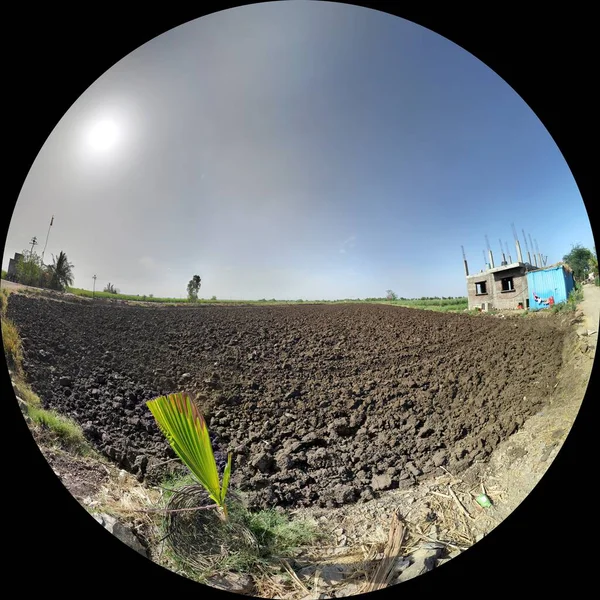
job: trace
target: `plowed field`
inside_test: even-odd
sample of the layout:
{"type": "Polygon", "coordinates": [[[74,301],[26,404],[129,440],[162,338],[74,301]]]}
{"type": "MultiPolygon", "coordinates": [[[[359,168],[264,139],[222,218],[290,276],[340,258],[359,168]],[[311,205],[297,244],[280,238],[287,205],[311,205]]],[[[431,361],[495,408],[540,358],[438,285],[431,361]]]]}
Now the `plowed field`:
{"type": "Polygon", "coordinates": [[[372,498],[384,490],[407,487],[446,468],[456,473],[486,456],[543,405],[560,366],[564,330],[552,319],[474,317],[466,314],[447,314],[374,304],[267,306],[209,306],[187,307],[105,305],[28,297],[17,293],[10,295],[7,316],[15,322],[23,338],[26,376],[46,407],[56,409],[80,422],[87,437],[98,449],[141,478],[155,479],[163,474],[164,462],[173,456],[144,402],[160,394],[185,390],[197,396],[207,418],[213,443],[221,461],[228,450],[233,451],[233,486],[246,491],[253,506],[338,506],[372,498]]]}

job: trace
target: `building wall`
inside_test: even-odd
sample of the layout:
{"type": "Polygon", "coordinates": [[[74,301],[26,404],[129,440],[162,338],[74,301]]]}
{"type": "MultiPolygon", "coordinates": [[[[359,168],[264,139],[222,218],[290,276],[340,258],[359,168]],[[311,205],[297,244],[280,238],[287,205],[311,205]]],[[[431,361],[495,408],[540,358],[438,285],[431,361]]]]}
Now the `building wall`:
{"type": "Polygon", "coordinates": [[[484,272],[476,276],[472,276],[467,279],[468,309],[483,308],[483,304],[487,302],[492,302],[491,290],[493,285],[493,277],[489,274],[484,272]],[[480,282],[485,282],[488,294],[484,295],[477,295],[477,290],[476,283],[480,282]]]}
{"type": "Polygon", "coordinates": [[[9,259],[8,269],[7,270],[7,274],[13,276],[16,274],[16,269],[17,263],[20,258],[22,258],[22,254],[18,253],[15,253],[14,258],[9,259]]]}
{"type": "Polygon", "coordinates": [[[496,272],[485,272],[478,275],[470,276],[467,280],[468,304],[469,309],[476,308],[481,308],[488,302],[490,309],[507,310],[518,308],[520,302],[525,309],[529,297],[527,275],[523,267],[509,269],[496,272]],[[507,277],[512,277],[514,290],[510,291],[502,291],[502,279],[507,277]],[[480,295],[476,293],[476,283],[486,281],[486,294],[480,295]]]}

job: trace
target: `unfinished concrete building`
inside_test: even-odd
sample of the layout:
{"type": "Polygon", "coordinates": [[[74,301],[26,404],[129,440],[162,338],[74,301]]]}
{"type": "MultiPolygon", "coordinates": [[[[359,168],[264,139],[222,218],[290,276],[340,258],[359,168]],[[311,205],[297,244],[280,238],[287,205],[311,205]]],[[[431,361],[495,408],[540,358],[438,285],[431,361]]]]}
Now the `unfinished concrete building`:
{"type": "Polygon", "coordinates": [[[508,263],[504,258],[501,265],[496,267],[494,263],[492,251],[489,249],[489,259],[488,268],[472,275],[469,274],[466,258],[464,260],[464,264],[467,283],[468,309],[488,310],[525,309],[529,307],[529,297],[527,273],[539,268],[523,260],[520,245],[516,239],[517,261],[508,263]]]}
{"type": "Polygon", "coordinates": [[[15,253],[14,258],[10,258],[8,267],[7,272],[7,280],[15,280],[16,274],[16,269],[18,261],[22,259],[23,255],[19,253],[15,253]]]}

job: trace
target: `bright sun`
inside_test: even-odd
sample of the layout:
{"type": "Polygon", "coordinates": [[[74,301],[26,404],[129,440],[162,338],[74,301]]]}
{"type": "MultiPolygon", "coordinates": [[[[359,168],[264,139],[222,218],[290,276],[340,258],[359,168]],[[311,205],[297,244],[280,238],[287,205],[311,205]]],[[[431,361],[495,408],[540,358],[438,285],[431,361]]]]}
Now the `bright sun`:
{"type": "Polygon", "coordinates": [[[114,145],[118,135],[118,129],[114,122],[109,120],[104,120],[99,122],[90,130],[89,141],[93,149],[100,151],[108,150],[114,145]]]}

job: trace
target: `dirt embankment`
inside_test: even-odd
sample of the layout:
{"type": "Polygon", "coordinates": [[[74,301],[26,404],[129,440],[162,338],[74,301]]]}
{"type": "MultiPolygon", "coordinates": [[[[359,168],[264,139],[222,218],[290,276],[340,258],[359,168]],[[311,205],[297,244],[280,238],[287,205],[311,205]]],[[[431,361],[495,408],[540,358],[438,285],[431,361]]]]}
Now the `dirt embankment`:
{"type": "Polygon", "coordinates": [[[17,324],[23,339],[27,377],[47,407],[56,409],[79,421],[92,444],[130,471],[152,480],[162,475],[160,463],[173,456],[144,402],[164,392],[187,390],[196,394],[209,417],[210,430],[221,459],[228,448],[234,452],[233,484],[246,491],[253,506],[338,506],[371,499],[384,490],[406,488],[447,468],[457,473],[486,456],[544,404],[559,368],[565,331],[555,320],[478,318],[375,305],[310,305],[286,307],[131,307],[62,302],[11,294],[7,315],[17,324]]]}

